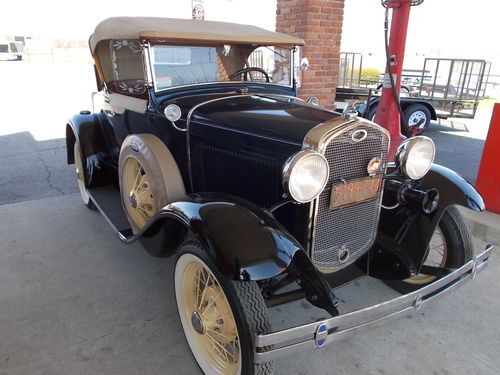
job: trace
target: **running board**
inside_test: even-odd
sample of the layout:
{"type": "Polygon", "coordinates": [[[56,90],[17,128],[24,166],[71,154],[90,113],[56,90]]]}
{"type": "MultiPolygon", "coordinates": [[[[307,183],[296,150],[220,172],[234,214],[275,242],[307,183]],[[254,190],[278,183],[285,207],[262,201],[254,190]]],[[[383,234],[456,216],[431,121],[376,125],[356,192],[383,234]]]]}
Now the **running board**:
{"type": "Polygon", "coordinates": [[[133,236],[133,233],[123,208],[121,200],[120,192],[109,184],[108,186],[92,188],[88,189],[88,192],[93,202],[100,212],[116,232],[118,236],[122,241],[126,242],[127,239],[133,236]]]}

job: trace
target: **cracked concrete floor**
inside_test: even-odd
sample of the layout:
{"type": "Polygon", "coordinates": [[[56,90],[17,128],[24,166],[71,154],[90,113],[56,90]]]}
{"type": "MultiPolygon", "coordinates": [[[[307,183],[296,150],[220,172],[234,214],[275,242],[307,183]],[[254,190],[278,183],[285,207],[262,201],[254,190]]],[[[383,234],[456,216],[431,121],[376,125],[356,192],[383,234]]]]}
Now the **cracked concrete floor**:
{"type": "Polygon", "coordinates": [[[28,131],[15,134],[0,136],[0,148],[1,152],[0,173],[0,204],[10,203],[19,201],[37,199],[50,196],[67,194],[76,192],[77,188],[74,179],[74,168],[65,165],[66,153],[65,139],[58,139],[42,141],[36,141],[28,131]]]}
{"type": "MultiPolygon", "coordinates": [[[[157,259],[150,256],[137,244],[127,245],[121,243],[100,214],[83,207],[78,193],[0,205],[0,335],[0,375],[131,374],[199,374],[198,370],[185,341],[177,315],[172,285],[173,259],[157,259]]],[[[500,272],[500,257],[495,253],[490,267],[472,282],[418,313],[336,343],[323,350],[306,351],[277,361],[276,374],[482,374],[500,374],[499,346],[500,272]]],[[[338,291],[344,309],[373,302],[377,292],[387,293],[377,281],[363,280],[338,291]]],[[[302,301],[274,309],[270,314],[276,326],[320,318],[325,314],[302,301]]],[[[479,247],[483,242],[476,240],[479,247]]]]}

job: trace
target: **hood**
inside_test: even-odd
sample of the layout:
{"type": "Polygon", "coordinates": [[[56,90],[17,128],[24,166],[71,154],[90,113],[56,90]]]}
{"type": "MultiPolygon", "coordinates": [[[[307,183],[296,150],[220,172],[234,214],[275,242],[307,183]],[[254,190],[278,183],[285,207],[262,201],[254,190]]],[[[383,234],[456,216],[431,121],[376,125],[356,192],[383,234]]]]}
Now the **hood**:
{"type": "Polygon", "coordinates": [[[312,105],[295,98],[262,94],[249,94],[236,97],[226,98],[200,105],[192,114],[191,121],[193,123],[217,127],[285,142],[302,145],[305,136],[309,130],[321,123],[341,115],[312,105]]]}

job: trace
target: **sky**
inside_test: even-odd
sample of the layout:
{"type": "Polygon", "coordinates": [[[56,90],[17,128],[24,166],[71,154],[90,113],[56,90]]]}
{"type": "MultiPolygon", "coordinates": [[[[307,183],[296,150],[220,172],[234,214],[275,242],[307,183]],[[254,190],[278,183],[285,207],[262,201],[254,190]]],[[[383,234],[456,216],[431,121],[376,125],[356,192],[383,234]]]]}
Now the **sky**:
{"type": "MultiPolygon", "coordinates": [[[[496,70],[500,70],[500,32],[498,17],[500,5],[496,0],[425,0],[423,4],[412,9],[407,42],[407,61],[411,62],[414,56],[477,58],[489,60],[498,61],[496,70]]],[[[20,33],[69,39],[88,39],[94,27],[100,20],[112,16],[154,16],[178,18],[190,18],[192,0],[89,0],[83,1],[41,0],[24,0],[20,8],[20,1],[3,0],[0,16],[0,34],[11,33],[20,33]]],[[[342,44],[342,51],[361,52],[372,55],[373,64],[380,64],[383,54],[383,32],[384,10],[379,0],[345,0],[345,11],[342,44]]],[[[275,20],[276,0],[203,0],[206,11],[206,19],[251,24],[274,30],[275,20]]]]}

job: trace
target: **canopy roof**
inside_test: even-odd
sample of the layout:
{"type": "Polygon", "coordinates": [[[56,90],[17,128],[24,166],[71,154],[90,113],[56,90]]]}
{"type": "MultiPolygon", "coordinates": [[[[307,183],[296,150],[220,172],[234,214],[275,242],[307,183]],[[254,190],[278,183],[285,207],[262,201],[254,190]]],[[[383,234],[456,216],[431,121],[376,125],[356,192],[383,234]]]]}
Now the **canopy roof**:
{"type": "Polygon", "coordinates": [[[250,25],[245,25],[223,22],[205,21],[186,19],[176,19],[149,17],[113,17],[104,20],[97,25],[89,41],[92,54],[100,41],[112,39],[147,39],[151,40],[158,39],[175,42],[186,42],[191,43],[195,42],[210,43],[273,45],[280,46],[304,45],[304,40],[284,34],[270,31],[250,25]]]}

